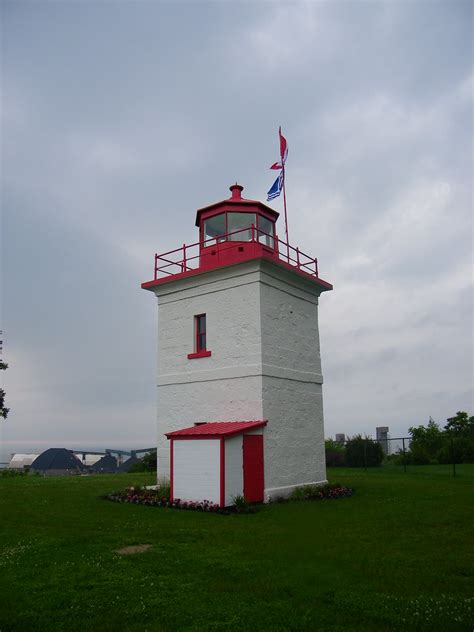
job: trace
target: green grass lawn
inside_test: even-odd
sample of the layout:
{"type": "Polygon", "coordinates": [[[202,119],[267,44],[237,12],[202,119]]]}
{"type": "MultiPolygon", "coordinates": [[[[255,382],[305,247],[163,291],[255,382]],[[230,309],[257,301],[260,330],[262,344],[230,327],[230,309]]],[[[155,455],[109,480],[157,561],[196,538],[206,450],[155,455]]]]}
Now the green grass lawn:
{"type": "Polygon", "coordinates": [[[136,483],[153,483],[152,477],[143,474],[49,479],[35,477],[0,479],[0,631],[111,630],[396,630],[473,630],[473,513],[474,466],[462,465],[454,479],[448,467],[413,467],[405,474],[397,467],[365,471],[344,469],[329,471],[329,480],[356,488],[353,498],[332,501],[289,503],[266,506],[256,514],[225,516],[100,501],[98,495],[136,483]],[[118,548],[136,544],[152,544],[150,551],[125,557],[115,553],[118,548]]]}

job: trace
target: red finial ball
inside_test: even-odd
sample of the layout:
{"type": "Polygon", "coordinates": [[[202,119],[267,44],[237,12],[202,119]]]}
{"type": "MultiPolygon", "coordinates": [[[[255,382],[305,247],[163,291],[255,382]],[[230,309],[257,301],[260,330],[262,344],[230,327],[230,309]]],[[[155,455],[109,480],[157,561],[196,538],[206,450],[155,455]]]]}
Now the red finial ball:
{"type": "Polygon", "coordinates": [[[244,187],[240,185],[236,183],[230,186],[229,188],[232,194],[230,199],[242,199],[241,192],[243,191],[244,187]]]}

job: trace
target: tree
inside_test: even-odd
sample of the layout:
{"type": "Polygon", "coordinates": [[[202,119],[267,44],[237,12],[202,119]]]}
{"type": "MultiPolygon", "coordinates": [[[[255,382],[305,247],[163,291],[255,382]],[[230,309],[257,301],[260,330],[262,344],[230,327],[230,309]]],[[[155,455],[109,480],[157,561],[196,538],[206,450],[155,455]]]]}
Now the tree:
{"type": "Polygon", "coordinates": [[[409,432],[411,436],[413,441],[433,440],[438,439],[442,436],[442,432],[438,424],[430,416],[427,426],[420,425],[416,427],[410,427],[409,432]]]}
{"type": "Polygon", "coordinates": [[[459,463],[474,462],[474,417],[463,411],[458,411],[455,416],[449,419],[443,429],[430,417],[428,424],[409,428],[409,432],[412,438],[408,455],[409,462],[414,464],[459,463]]]}
{"type": "MultiPolygon", "coordinates": [[[[1,389],[0,387],[0,417],[3,417],[3,419],[7,419],[8,412],[10,409],[5,406],[5,392],[2,387],[1,389]]],[[[4,371],[8,368],[8,364],[7,364],[1,360],[0,361],[0,370],[4,371]]]]}
{"type": "Polygon", "coordinates": [[[467,412],[463,411],[457,411],[456,416],[447,420],[447,424],[444,426],[445,430],[459,436],[469,436],[469,437],[474,435],[474,416],[469,416],[467,412]]]}
{"type": "Polygon", "coordinates": [[[445,437],[443,432],[435,421],[430,417],[427,426],[421,425],[409,428],[409,433],[412,439],[410,446],[410,457],[414,464],[423,465],[437,462],[437,453],[442,448],[445,443],[445,437]]]}

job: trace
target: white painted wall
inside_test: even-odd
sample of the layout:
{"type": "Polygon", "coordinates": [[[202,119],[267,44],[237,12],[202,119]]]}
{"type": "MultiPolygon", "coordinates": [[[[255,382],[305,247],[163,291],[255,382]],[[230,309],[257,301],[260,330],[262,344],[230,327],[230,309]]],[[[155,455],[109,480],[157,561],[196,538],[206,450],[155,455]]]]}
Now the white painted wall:
{"type": "Polygon", "coordinates": [[[263,260],[256,260],[171,282],[154,288],[159,300],[158,371],[158,477],[167,477],[169,473],[169,446],[164,433],[192,425],[196,422],[268,419],[264,440],[265,460],[265,484],[267,497],[290,493],[295,486],[325,481],[324,440],[322,397],[322,381],[318,326],[318,298],[320,290],[315,284],[292,272],[263,260]],[[207,314],[207,347],[212,353],[212,357],[188,360],[187,354],[194,351],[194,315],[201,313],[207,314]]]}
{"type": "Polygon", "coordinates": [[[263,383],[264,416],[270,420],[264,432],[265,492],[266,498],[289,495],[295,486],[318,483],[326,481],[322,395],[322,385],[270,377],[265,377],[263,383]]]}
{"type": "Polygon", "coordinates": [[[304,281],[300,282],[298,277],[285,278],[285,274],[275,274],[273,270],[262,274],[261,299],[263,380],[262,387],[263,415],[269,422],[265,430],[265,493],[267,498],[280,495],[288,495],[296,486],[326,481],[324,445],[324,434],[321,366],[318,324],[318,292],[304,281]]]}
{"type": "Polygon", "coordinates": [[[246,265],[212,271],[198,276],[159,286],[155,291],[158,296],[158,404],[158,438],[157,453],[159,478],[169,476],[169,446],[164,434],[202,421],[236,421],[262,419],[262,404],[260,290],[258,266],[246,265]],[[207,347],[212,353],[211,357],[188,360],[187,355],[194,351],[194,314],[207,313],[207,347]]]}
{"type": "Polygon", "coordinates": [[[173,497],[187,501],[199,501],[208,500],[214,503],[220,503],[220,440],[174,440],[173,455],[173,497]]]}
{"type": "Polygon", "coordinates": [[[243,443],[242,434],[225,440],[225,503],[227,507],[233,504],[233,499],[239,495],[243,496],[243,452],[242,447],[243,443]]]}

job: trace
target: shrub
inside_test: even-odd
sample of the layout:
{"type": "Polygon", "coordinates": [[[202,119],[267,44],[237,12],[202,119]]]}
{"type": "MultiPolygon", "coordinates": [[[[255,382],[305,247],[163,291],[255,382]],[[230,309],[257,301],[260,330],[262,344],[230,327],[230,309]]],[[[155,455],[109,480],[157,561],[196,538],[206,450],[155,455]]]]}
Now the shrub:
{"type": "Polygon", "coordinates": [[[238,495],[232,498],[233,506],[235,513],[254,513],[255,508],[248,503],[242,495],[238,495]]]}
{"type": "Polygon", "coordinates": [[[382,447],[379,442],[375,441],[368,437],[363,438],[360,434],[349,439],[346,444],[346,453],[345,457],[347,466],[352,467],[373,467],[380,466],[384,458],[384,453],[382,447]]]}
{"type": "Polygon", "coordinates": [[[450,464],[454,462],[457,463],[474,463],[474,438],[457,436],[447,440],[441,449],[439,449],[436,456],[439,463],[444,464],[450,464]]]}
{"type": "Polygon", "coordinates": [[[325,443],[326,467],[341,467],[345,465],[345,453],[346,453],[344,444],[328,439],[325,443]]]}
{"type": "Polygon", "coordinates": [[[29,468],[22,470],[5,468],[7,469],[1,469],[0,472],[0,476],[5,478],[18,477],[26,476],[29,472],[29,468]]]}

